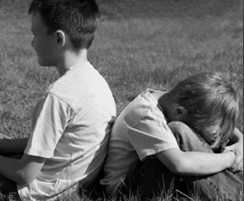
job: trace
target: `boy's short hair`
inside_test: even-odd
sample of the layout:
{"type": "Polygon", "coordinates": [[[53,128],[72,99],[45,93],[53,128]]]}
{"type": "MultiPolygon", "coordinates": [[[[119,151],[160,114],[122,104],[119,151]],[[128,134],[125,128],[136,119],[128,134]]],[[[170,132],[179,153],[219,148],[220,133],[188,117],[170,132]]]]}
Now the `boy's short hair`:
{"type": "Polygon", "coordinates": [[[41,15],[44,22],[48,29],[48,33],[52,33],[59,29],[63,31],[68,34],[76,51],[83,48],[88,49],[92,43],[100,16],[100,12],[97,3],[93,0],[33,0],[30,5],[28,13],[30,14],[34,12],[39,12],[41,15]]]}
{"type": "Polygon", "coordinates": [[[185,123],[194,130],[198,133],[204,138],[205,135],[212,135],[206,132],[208,127],[218,124],[220,125],[220,129],[217,134],[210,136],[213,140],[211,142],[207,142],[214,148],[219,148],[224,145],[222,144],[227,142],[235,127],[237,120],[239,112],[239,99],[238,94],[233,85],[223,74],[219,73],[204,72],[199,74],[193,75],[186,79],[178,83],[173,89],[169,91],[169,96],[171,101],[175,102],[184,107],[188,111],[186,117],[185,123]]]}

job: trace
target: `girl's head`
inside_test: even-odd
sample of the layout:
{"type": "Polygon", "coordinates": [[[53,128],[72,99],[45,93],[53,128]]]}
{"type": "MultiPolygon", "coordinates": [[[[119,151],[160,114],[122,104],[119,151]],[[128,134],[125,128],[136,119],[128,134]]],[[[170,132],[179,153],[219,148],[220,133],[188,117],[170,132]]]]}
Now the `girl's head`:
{"type": "Polygon", "coordinates": [[[239,109],[239,101],[238,94],[229,80],[221,74],[217,73],[206,72],[190,76],[190,77],[178,83],[169,93],[169,97],[171,101],[176,103],[183,107],[186,111],[186,113],[183,121],[190,127],[198,133],[214,148],[220,147],[230,136],[233,132],[238,117],[239,109]]]}

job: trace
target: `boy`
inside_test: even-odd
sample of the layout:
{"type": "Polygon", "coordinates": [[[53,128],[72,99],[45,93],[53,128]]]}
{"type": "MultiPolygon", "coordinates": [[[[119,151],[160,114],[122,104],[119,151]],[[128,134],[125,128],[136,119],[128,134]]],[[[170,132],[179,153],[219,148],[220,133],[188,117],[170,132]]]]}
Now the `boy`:
{"type": "Polygon", "coordinates": [[[108,138],[108,134],[111,129],[111,124],[116,114],[115,102],[109,87],[107,83],[101,75],[94,68],[87,59],[87,51],[93,40],[95,32],[99,19],[99,10],[95,0],[33,0],[29,9],[29,13],[32,18],[32,30],[34,37],[31,44],[36,52],[39,64],[42,66],[55,66],[60,74],[60,78],[50,86],[40,99],[34,109],[32,115],[32,133],[28,139],[4,140],[0,140],[0,154],[23,154],[21,160],[0,156],[0,171],[3,194],[16,189],[21,200],[44,200],[54,198],[62,192],[80,182],[80,185],[95,182],[105,159],[108,138]]]}
{"type": "MultiPolygon", "coordinates": [[[[125,108],[116,120],[112,130],[109,145],[108,154],[104,168],[104,177],[100,181],[109,196],[114,196],[116,191],[121,191],[124,195],[126,186],[130,190],[138,190],[143,194],[147,193],[151,196],[157,193],[158,188],[162,188],[161,182],[162,176],[166,177],[164,183],[167,191],[170,187],[172,180],[176,179],[174,175],[197,175],[197,177],[213,174],[235,166],[238,170],[242,169],[241,159],[243,155],[242,146],[242,135],[238,130],[234,128],[237,118],[239,110],[237,93],[229,83],[217,73],[201,73],[190,77],[177,84],[173,89],[168,92],[155,91],[150,89],[143,92],[125,108]],[[199,151],[212,152],[211,148],[217,148],[225,145],[228,139],[232,140],[233,146],[225,149],[231,150],[219,154],[196,152],[191,151],[199,151]],[[137,164],[138,159],[144,163],[147,167],[143,168],[137,164]],[[236,152],[238,160],[234,165],[235,154],[232,152],[236,152]],[[202,139],[201,142],[193,131],[199,134],[202,139]],[[159,160],[145,160],[151,158],[155,158],[159,160]],[[138,165],[134,171],[132,167],[138,165]],[[182,151],[179,149],[179,145],[185,147],[181,147],[182,151]],[[209,145],[204,144],[203,140],[209,144],[209,145]],[[140,173],[145,171],[149,174],[140,173]],[[241,167],[236,167],[237,163],[241,167]],[[177,141],[180,142],[178,146],[177,141]]],[[[235,192],[243,187],[239,185],[233,193],[236,196],[235,192]]]]}

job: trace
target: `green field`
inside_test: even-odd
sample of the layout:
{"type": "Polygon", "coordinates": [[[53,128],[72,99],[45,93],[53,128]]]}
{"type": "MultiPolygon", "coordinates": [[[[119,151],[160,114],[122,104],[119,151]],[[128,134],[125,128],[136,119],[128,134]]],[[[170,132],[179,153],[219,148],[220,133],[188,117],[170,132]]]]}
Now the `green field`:
{"type": "MultiPolygon", "coordinates": [[[[194,73],[205,71],[219,71],[228,74],[239,91],[241,100],[240,105],[240,115],[237,127],[243,132],[243,0],[98,0],[103,16],[96,37],[89,54],[89,58],[92,64],[98,69],[108,82],[116,99],[118,114],[137,95],[146,88],[161,89],[168,89],[181,80],[194,73]]],[[[0,0],[0,104],[0,132],[13,137],[19,137],[28,136],[30,132],[30,117],[31,111],[37,100],[46,87],[58,78],[57,72],[52,68],[38,66],[35,55],[30,44],[32,37],[30,29],[30,18],[27,11],[30,0],[0,0]]]]}

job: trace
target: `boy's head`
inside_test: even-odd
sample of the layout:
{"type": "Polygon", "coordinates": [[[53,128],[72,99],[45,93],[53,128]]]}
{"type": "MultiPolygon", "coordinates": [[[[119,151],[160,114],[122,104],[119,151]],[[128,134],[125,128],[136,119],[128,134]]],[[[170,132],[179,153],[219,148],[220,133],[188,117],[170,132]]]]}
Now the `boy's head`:
{"type": "Polygon", "coordinates": [[[208,72],[206,73],[200,73],[192,76],[178,83],[173,89],[169,91],[169,97],[172,102],[176,103],[181,106],[185,109],[185,114],[183,120],[186,124],[198,133],[214,148],[220,147],[224,141],[225,143],[229,137],[233,132],[238,117],[239,111],[239,100],[237,92],[229,81],[223,75],[219,73],[214,73],[208,72]]]}
{"type": "Polygon", "coordinates": [[[43,22],[47,28],[47,34],[52,34],[59,30],[63,31],[68,35],[73,47],[77,51],[81,49],[88,49],[92,43],[100,16],[100,12],[99,11],[98,6],[94,0],[33,0],[29,8],[29,14],[32,14],[38,12],[41,17],[43,22]]]}

